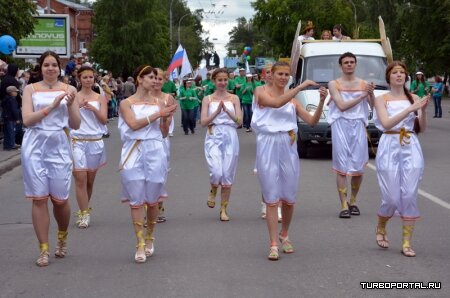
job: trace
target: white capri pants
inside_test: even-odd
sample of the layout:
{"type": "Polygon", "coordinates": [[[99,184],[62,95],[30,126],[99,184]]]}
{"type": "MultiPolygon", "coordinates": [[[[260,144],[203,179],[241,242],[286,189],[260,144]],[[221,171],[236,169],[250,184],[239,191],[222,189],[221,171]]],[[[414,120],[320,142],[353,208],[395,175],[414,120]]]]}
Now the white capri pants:
{"type": "Polygon", "coordinates": [[[106,153],[105,149],[104,142],[101,136],[77,136],[72,138],[72,143],[74,163],[74,171],[82,171],[95,172],[100,168],[106,165],[106,153]]]}
{"type": "Polygon", "coordinates": [[[234,181],[238,161],[239,151],[239,142],[236,130],[236,128],[229,125],[215,125],[208,128],[205,139],[204,151],[210,174],[210,181],[211,185],[220,185],[223,187],[231,187],[234,181]]]}
{"type": "Polygon", "coordinates": [[[62,130],[51,131],[34,128],[26,130],[23,140],[21,154],[24,185],[26,198],[37,200],[50,198],[57,203],[62,203],[68,200],[71,183],[72,163],[72,153],[67,134],[62,130]]]}
{"type": "Polygon", "coordinates": [[[377,215],[384,217],[392,217],[397,210],[403,220],[414,220],[420,217],[420,213],[417,204],[417,197],[419,185],[422,178],[424,166],[424,161],[420,144],[415,134],[411,134],[410,144],[400,145],[398,134],[391,135],[383,134],[380,140],[376,157],[377,175],[381,193],[381,205],[377,215]]]}
{"type": "Polygon", "coordinates": [[[291,139],[287,131],[277,133],[265,134],[263,133],[257,134],[256,170],[265,203],[270,205],[274,205],[278,204],[280,200],[288,204],[295,204],[298,189],[300,173],[300,165],[296,141],[291,145],[291,139]]]}
{"type": "Polygon", "coordinates": [[[355,120],[351,120],[343,118],[339,118],[334,121],[331,126],[332,132],[332,167],[337,173],[342,175],[357,176],[363,175],[365,166],[368,162],[369,157],[368,152],[368,143],[366,130],[364,122],[359,119],[355,120]]]}
{"type": "Polygon", "coordinates": [[[140,141],[136,140],[130,140],[125,142],[122,149],[121,164],[121,170],[120,170],[122,186],[122,202],[129,202],[131,208],[139,208],[146,204],[150,206],[156,205],[159,201],[163,186],[165,184],[167,175],[167,154],[162,141],[158,140],[149,139],[140,141]],[[139,143],[135,147],[135,141],[139,143]]]}

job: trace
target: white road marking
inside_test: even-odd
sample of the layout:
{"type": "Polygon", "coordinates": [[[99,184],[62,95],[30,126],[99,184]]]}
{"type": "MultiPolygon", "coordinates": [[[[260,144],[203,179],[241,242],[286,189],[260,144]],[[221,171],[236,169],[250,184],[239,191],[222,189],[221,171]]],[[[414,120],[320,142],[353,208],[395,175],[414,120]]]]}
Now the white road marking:
{"type": "MultiPolygon", "coordinates": [[[[450,204],[439,198],[421,189],[419,189],[418,192],[418,194],[427,199],[437,204],[450,210],[450,204]]],[[[375,171],[376,171],[376,166],[370,163],[368,163],[367,166],[369,168],[375,171]]]]}

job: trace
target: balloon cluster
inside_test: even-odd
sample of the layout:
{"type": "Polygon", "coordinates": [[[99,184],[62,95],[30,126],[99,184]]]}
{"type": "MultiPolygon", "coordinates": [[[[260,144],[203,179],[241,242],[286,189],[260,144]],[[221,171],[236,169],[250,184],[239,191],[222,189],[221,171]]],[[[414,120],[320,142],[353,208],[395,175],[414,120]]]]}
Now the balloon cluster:
{"type": "Polygon", "coordinates": [[[0,51],[2,54],[9,55],[13,53],[16,49],[16,42],[14,38],[12,36],[8,35],[4,35],[0,37],[0,51]]]}
{"type": "Polygon", "coordinates": [[[244,46],[244,50],[242,56],[242,60],[245,61],[250,61],[251,57],[250,55],[251,49],[251,47],[250,46],[246,46],[245,48],[244,46]]]}

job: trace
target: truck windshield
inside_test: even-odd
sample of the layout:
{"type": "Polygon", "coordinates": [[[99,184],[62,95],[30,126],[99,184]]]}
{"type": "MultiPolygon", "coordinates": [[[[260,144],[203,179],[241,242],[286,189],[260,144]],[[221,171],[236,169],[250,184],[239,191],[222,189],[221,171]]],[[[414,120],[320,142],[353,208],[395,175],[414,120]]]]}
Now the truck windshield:
{"type": "MultiPolygon", "coordinates": [[[[308,79],[323,85],[327,84],[328,82],[341,76],[341,70],[338,63],[339,55],[330,55],[328,56],[318,56],[305,58],[301,80],[302,82],[308,79]]],[[[376,85],[376,89],[387,89],[388,86],[385,80],[385,70],[387,66],[386,59],[381,57],[371,56],[357,56],[356,76],[376,85]]]]}

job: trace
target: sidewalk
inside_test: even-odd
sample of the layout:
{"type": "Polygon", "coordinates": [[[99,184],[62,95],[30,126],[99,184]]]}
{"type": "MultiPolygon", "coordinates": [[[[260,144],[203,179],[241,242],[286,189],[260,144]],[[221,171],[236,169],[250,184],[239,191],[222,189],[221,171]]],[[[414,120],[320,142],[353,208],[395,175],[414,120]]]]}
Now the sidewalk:
{"type": "Polygon", "coordinates": [[[9,171],[22,164],[21,163],[21,151],[19,150],[7,151],[2,150],[2,144],[0,147],[0,176],[9,171]]]}

